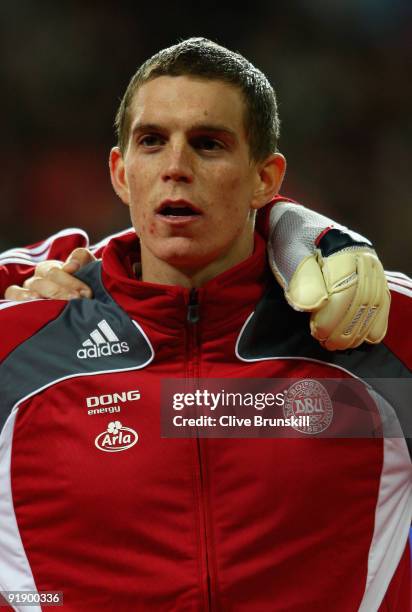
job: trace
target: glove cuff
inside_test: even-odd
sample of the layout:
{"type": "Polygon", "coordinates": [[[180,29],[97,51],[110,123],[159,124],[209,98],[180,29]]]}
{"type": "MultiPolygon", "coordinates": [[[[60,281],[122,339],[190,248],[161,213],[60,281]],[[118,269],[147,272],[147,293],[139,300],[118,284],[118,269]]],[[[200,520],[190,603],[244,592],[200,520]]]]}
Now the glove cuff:
{"type": "Polygon", "coordinates": [[[369,240],[356,233],[346,229],[343,231],[337,228],[328,228],[323,232],[321,233],[315,241],[315,243],[323,258],[330,256],[339,251],[344,252],[361,247],[368,248],[371,253],[375,253],[369,240]]]}

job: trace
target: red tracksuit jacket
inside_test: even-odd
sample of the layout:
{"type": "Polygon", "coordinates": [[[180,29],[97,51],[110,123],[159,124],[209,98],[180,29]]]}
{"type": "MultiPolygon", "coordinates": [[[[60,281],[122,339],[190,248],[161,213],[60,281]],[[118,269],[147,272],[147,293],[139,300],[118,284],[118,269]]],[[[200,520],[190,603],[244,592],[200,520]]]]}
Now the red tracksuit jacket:
{"type": "MultiPolygon", "coordinates": [[[[93,263],[83,271],[83,278],[94,288],[95,300],[8,302],[0,304],[2,339],[0,345],[1,418],[0,456],[0,586],[2,590],[63,591],[65,611],[151,610],[185,612],[215,610],[232,612],[295,611],[410,610],[410,562],[407,542],[411,513],[412,468],[404,438],[330,438],[302,434],[298,437],[209,439],[199,438],[161,438],[160,400],[162,379],[244,378],[319,379],[389,378],[411,382],[412,347],[409,339],[411,305],[409,281],[396,277],[389,331],[384,343],[341,353],[327,353],[309,336],[307,315],[291,310],[267,269],[264,244],[258,235],[253,256],[209,282],[194,295],[184,288],[142,283],[133,276],[137,238],[131,234],[112,240],[103,252],[103,262],[93,263]]],[[[406,430],[404,398],[398,397],[395,383],[391,404],[406,430]]]]}

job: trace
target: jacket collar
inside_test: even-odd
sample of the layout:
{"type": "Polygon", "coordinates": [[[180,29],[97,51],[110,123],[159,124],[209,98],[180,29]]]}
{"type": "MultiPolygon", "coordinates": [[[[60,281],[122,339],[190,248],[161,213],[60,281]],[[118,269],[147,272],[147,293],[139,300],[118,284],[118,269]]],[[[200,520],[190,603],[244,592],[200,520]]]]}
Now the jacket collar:
{"type": "MultiPolygon", "coordinates": [[[[129,234],[113,238],[103,252],[102,278],[105,286],[117,303],[133,318],[152,328],[162,331],[181,330],[188,322],[188,306],[191,298],[189,289],[180,287],[143,282],[137,279],[134,272],[134,265],[139,259],[139,245],[137,236],[133,232],[129,234]]],[[[259,234],[255,234],[254,252],[251,256],[237,265],[217,276],[196,291],[196,296],[191,295],[197,299],[200,325],[209,331],[222,331],[239,325],[253,311],[256,304],[263,294],[265,287],[265,280],[270,273],[266,259],[265,243],[259,234]]]]}

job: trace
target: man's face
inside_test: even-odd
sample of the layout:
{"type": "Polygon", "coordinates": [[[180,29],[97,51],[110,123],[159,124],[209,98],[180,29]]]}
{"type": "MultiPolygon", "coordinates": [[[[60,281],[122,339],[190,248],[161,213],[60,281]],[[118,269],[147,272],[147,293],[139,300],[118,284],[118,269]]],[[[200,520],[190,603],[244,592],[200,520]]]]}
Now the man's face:
{"type": "Polygon", "coordinates": [[[111,154],[112,181],[117,192],[125,203],[130,206],[133,225],[141,241],[143,267],[162,262],[191,274],[215,262],[222,262],[223,270],[247,257],[253,248],[253,211],[265,204],[276,192],[283,174],[283,157],[270,165],[269,176],[262,177],[263,164],[257,164],[251,160],[244,124],[244,104],[241,91],[219,80],[207,81],[184,76],[174,77],[161,76],[142,85],[135,94],[131,107],[131,126],[128,147],[123,157],[116,147],[111,154]]]}

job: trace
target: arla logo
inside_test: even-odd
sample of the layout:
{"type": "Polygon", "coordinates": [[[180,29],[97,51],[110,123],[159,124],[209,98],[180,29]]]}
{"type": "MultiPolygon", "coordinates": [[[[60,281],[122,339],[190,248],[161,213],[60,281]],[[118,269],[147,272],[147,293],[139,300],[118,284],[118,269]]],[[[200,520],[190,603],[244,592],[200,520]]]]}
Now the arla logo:
{"type": "Polygon", "coordinates": [[[120,421],[115,421],[109,423],[106,431],[98,435],[95,440],[95,446],[100,450],[106,452],[118,452],[129,449],[136,444],[138,440],[138,433],[132,429],[127,427],[123,427],[120,421]]]}

